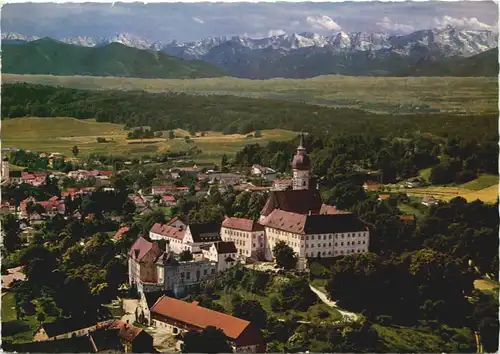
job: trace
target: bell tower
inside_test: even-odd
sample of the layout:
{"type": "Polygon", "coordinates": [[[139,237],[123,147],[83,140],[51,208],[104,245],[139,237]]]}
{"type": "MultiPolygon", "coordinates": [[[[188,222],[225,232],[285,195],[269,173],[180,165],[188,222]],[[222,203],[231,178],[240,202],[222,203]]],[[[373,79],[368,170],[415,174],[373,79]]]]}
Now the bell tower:
{"type": "Polygon", "coordinates": [[[301,131],[300,142],[297,151],[292,161],[292,173],[293,171],[292,186],[293,190],[308,190],[309,186],[311,170],[311,164],[310,159],[305,148],[304,135],[301,131]]]}

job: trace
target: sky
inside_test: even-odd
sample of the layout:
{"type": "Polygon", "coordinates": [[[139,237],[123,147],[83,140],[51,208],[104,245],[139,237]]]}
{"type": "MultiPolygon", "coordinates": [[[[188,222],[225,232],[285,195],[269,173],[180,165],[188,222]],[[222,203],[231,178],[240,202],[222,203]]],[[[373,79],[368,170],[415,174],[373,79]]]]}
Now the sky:
{"type": "Polygon", "coordinates": [[[123,33],[166,43],[173,41],[191,41],[220,36],[244,36],[259,38],[290,33],[313,32],[323,35],[332,35],[340,31],[351,32],[384,32],[392,34],[404,34],[423,29],[452,25],[458,28],[480,30],[496,30],[498,19],[498,6],[494,2],[472,1],[454,2],[450,1],[414,2],[407,1],[393,2],[303,2],[293,1],[271,2],[242,2],[229,1],[213,3],[189,1],[185,2],[149,1],[145,4],[131,1],[117,2],[70,3],[59,1],[47,4],[36,0],[29,3],[15,1],[2,7],[0,23],[3,33],[10,32],[28,36],[61,38],[70,37],[108,37],[123,33]]]}

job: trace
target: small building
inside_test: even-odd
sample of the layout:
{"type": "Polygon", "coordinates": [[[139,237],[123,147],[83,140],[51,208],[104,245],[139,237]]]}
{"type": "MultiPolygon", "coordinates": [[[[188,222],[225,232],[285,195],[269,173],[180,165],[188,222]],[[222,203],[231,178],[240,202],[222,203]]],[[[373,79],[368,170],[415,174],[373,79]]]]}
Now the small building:
{"type": "Polygon", "coordinates": [[[432,196],[426,196],[422,199],[421,203],[426,206],[429,206],[438,204],[438,200],[437,200],[432,196]]]}
{"type": "Polygon", "coordinates": [[[366,181],[363,185],[363,189],[366,191],[377,191],[381,189],[382,186],[383,185],[375,181],[366,181]]]}
{"type": "Polygon", "coordinates": [[[9,171],[8,175],[8,179],[9,183],[16,184],[18,184],[22,182],[22,171],[9,171]]]}
{"type": "Polygon", "coordinates": [[[184,238],[183,242],[192,253],[196,253],[201,251],[200,246],[209,245],[213,243],[222,241],[220,234],[220,230],[221,224],[214,222],[205,223],[193,224],[188,225],[184,238]]]}
{"type": "Polygon", "coordinates": [[[256,164],[254,165],[253,165],[250,172],[252,176],[260,177],[270,182],[276,179],[277,177],[277,172],[273,169],[256,164]]]}
{"type": "Polygon", "coordinates": [[[172,195],[164,195],[161,200],[164,205],[167,206],[172,206],[176,205],[176,200],[174,196],[172,195]]]}
{"type": "Polygon", "coordinates": [[[423,181],[419,178],[417,177],[409,179],[406,183],[406,187],[409,188],[413,188],[421,186],[422,182],[423,181]]]}
{"type": "Polygon", "coordinates": [[[203,257],[213,262],[217,262],[217,272],[220,273],[236,265],[238,257],[237,250],[234,242],[230,241],[221,241],[202,248],[203,257]]]}
{"type": "Polygon", "coordinates": [[[233,352],[252,353],[258,353],[266,351],[265,341],[260,330],[250,322],[239,318],[215,311],[199,306],[197,302],[190,303],[165,296],[163,296],[151,307],[151,314],[153,325],[158,328],[164,329],[168,334],[177,335],[193,330],[199,331],[209,326],[213,326],[222,330],[227,337],[230,344],[233,348],[233,352]]]}
{"type": "Polygon", "coordinates": [[[391,195],[389,194],[379,194],[377,200],[380,202],[386,200],[388,200],[389,199],[391,195]]]}
{"type": "Polygon", "coordinates": [[[187,220],[178,216],[175,217],[174,217],[169,221],[168,221],[166,225],[171,226],[178,228],[181,228],[186,229],[188,225],[188,224],[187,220]]]}
{"type": "Polygon", "coordinates": [[[151,240],[166,240],[170,245],[170,250],[177,254],[189,248],[184,241],[186,230],[183,225],[179,225],[179,227],[171,226],[164,224],[155,223],[152,227],[150,231],[149,236],[151,240]]]}
{"type": "Polygon", "coordinates": [[[122,239],[124,236],[129,230],[129,228],[127,227],[121,227],[116,233],[113,237],[112,239],[115,243],[116,242],[122,239]]]}
{"type": "Polygon", "coordinates": [[[101,319],[92,317],[84,318],[61,318],[49,323],[42,323],[35,333],[33,340],[36,341],[45,341],[75,337],[87,335],[90,332],[100,328],[104,328],[110,325],[113,321],[109,316],[101,319]]]}
{"type": "Polygon", "coordinates": [[[143,289],[151,287],[157,290],[158,288],[158,278],[156,262],[163,253],[156,242],[150,242],[140,236],[132,246],[129,252],[128,266],[129,278],[129,285],[135,284],[139,292],[146,291],[143,289]]]}
{"type": "Polygon", "coordinates": [[[221,237],[223,241],[233,241],[240,256],[257,260],[264,260],[265,258],[264,254],[266,243],[264,227],[256,221],[250,219],[231,217],[226,217],[222,224],[221,231],[221,237]]]}

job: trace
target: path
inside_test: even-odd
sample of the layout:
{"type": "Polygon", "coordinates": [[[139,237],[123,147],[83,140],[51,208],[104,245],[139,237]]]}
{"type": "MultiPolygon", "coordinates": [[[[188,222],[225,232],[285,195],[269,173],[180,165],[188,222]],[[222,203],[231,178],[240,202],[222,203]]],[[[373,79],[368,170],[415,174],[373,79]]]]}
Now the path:
{"type": "Polygon", "coordinates": [[[317,295],[322,302],[331,307],[336,309],[343,317],[346,321],[352,321],[354,322],[358,320],[358,315],[354,313],[339,309],[334,301],[330,300],[326,294],[311,285],[309,285],[311,290],[317,295]]]}

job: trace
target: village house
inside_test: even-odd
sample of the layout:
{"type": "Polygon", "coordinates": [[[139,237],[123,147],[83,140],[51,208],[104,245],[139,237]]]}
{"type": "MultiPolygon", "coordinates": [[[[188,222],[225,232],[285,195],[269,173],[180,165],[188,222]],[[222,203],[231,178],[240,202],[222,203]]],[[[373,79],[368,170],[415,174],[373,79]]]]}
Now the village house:
{"type": "Polygon", "coordinates": [[[22,183],[22,171],[11,171],[5,176],[8,176],[8,182],[12,184],[18,184],[22,183]]]}
{"type": "Polygon", "coordinates": [[[151,240],[165,240],[169,242],[170,248],[174,253],[178,254],[187,249],[187,246],[184,242],[184,236],[186,231],[186,227],[182,224],[177,227],[164,224],[155,223],[152,227],[150,231],[149,236],[151,240]]]}
{"type": "Polygon", "coordinates": [[[256,164],[254,165],[253,165],[250,171],[251,175],[253,176],[262,178],[270,182],[271,181],[275,180],[277,178],[277,174],[275,170],[268,167],[261,166],[261,165],[256,164]]]}
{"type": "Polygon", "coordinates": [[[24,200],[20,204],[20,212],[21,210],[20,216],[23,218],[29,217],[34,220],[35,216],[34,213],[30,213],[28,205],[29,206],[30,202],[34,204],[42,207],[43,212],[42,214],[49,217],[52,217],[59,213],[60,214],[65,214],[65,203],[56,196],[55,196],[46,201],[38,201],[34,198],[30,197],[24,200]]]}
{"type": "Polygon", "coordinates": [[[386,200],[388,200],[389,199],[391,195],[389,194],[379,194],[377,200],[380,202],[386,200]]]}
{"type": "Polygon", "coordinates": [[[246,178],[245,177],[238,174],[232,173],[210,173],[209,176],[209,184],[217,184],[217,183],[225,185],[233,185],[231,186],[237,185],[244,182],[246,178]]]}
{"type": "Polygon", "coordinates": [[[178,228],[182,228],[186,229],[188,225],[188,221],[178,216],[175,216],[177,217],[173,217],[170,221],[168,221],[166,225],[171,226],[178,228]]]}
{"type": "Polygon", "coordinates": [[[144,292],[152,288],[156,290],[158,289],[158,277],[156,264],[157,260],[161,257],[164,252],[159,247],[157,243],[148,241],[140,236],[132,246],[129,252],[128,265],[129,285],[135,284],[139,292],[144,292]]]}
{"type": "Polygon", "coordinates": [[[0,203],[0,210],[2,213],[6,213],[11,212],[9,213],[14,213],[16,210],[15,202],[12,200],[6,200],[2,199],[0,203]]]}
{"type": "Polygon", "coordinates": [[[108,315],[100,318],[88,317],[90,318],[61,318],[49,323],[42,323],[36,331],[35,331],[33,339],[35,341],[47,341],[82,336],[86,335],[90,332],[100,328],[108,327],[114,320],[108,315]]]}
{"type": "Polygon", "coordinates": [[[203,246],[202,248],[203,258],[215,262],[217,265],[217,272],[220,273],[236,265],[238,258],[237,250],[234,242],[230,241],[222,241],[220,242],[214,243],[208,246],[203,246]]]}
{"type": "Polygon", "coordinates": [[[245,257],[247,259],[262,260],[266,259],[265,254],[266,244],[265,231],[263,226],[256,221],[250,219],[231,217],[226,217],[222,223],[221,232],[221,237],[223,241],[233,241],[237,249],[238,255],[245,257]]]}
{"type": "MultiPolygon", "coordinates": [[[[197,302],[190,303],[164,296],[155,303],[151,309],[151,316],[153,325],[158,328],[164,329],[168,333],[177,336],[192,330],[202,330],[209,326],[213,326],[222,330],[229,340],[234,352],[249,353],[254,353],[265,352],[266,348],[265,341],[260,330],[248,321],[199,306],[197,302]]],[[[180,349],[181,341],[177,345],[177,349],[180,349]]]]}
{"type": "Polygon", "coordinates": [[[125,234],[129,231],[129,228],[127,227],[121,227],[116,233],[113,237],[112,240],[113,242],[117,242],[123,238],[125,234]]]}
{"type": "Polygon", "coordinates": [[[436,199],[432,196],[424,196],[422,199],[421,204],[422,204],[429,207],[429,206],[438,204],[438,200],[436,199]]]}
{"type": "Polygon", "coordinates": [[[409,179],[406,183],[405,182],[407,188],[413,188],[418,187],[422,184],[422,180],[419,178],[417,177],[409,179]]]}
{"type": "Polygon", "coordinates": [[[383,185],[375,181],[366,181],[363,185],[363,189],[366,191],[377,191],[381,189],[382,186],[383,185]]]}
{"type": "Polygon", "coordinates": [[[201,246],[208,245],[213,243],[222,241],[220,234],[220,224],[215,222],[208,222],[210,223],[189,224],[186,230],[183,241],[186,246],[185,250],[186,249],[190,250],[191,253],[196,253],[201,252],[201,246]]]}
{"type": "Polygon", "coordinates": [[[172,195],[164,195],[161,200],[162,204],[166,206],[172,206],[176,205],[176,200],[174,196],[172,195]]]}

